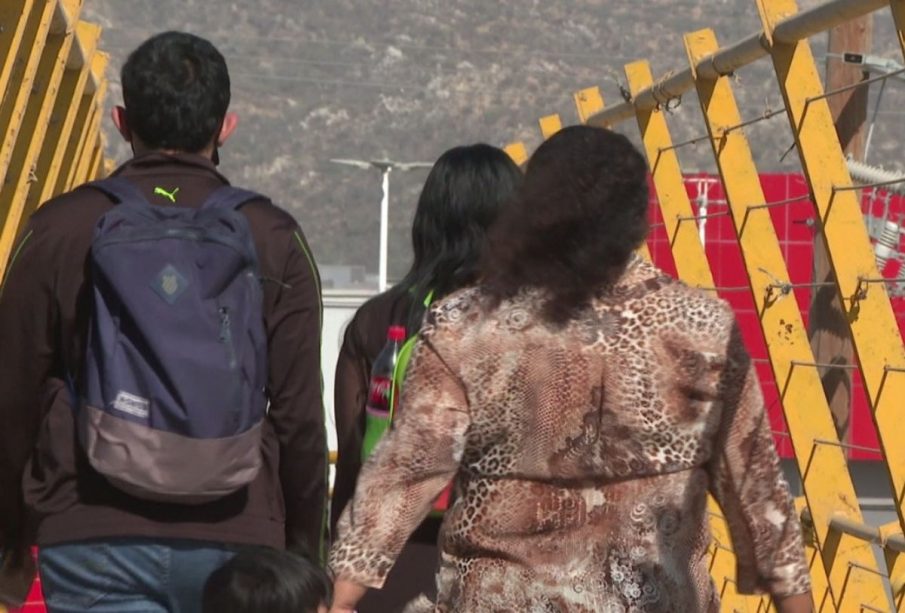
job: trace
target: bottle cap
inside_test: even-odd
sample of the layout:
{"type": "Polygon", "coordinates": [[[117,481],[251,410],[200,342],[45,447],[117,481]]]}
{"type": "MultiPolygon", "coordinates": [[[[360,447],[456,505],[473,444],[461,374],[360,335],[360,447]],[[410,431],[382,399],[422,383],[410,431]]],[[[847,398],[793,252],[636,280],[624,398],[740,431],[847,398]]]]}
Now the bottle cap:
{"type": "Polygon", "coordinates": [[[406,336],[406,330],[404,326],[390,326],[388,330],[387,338],[391,341],[401,342],[405,340],[406,336]]]}

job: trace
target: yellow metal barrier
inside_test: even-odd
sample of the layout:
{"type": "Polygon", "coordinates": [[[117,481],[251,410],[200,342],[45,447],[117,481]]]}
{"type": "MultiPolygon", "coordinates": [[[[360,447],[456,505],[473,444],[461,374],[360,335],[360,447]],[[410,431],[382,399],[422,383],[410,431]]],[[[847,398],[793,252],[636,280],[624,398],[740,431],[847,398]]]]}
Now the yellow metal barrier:
{"type": "MultiPolygon", "coordinates": [[[[100,27],[79,20],[83,0],[1,0],[0,5],[0,152],[0,279],[4,277],[10,256],[24,221],[42,203],[74,185],[96,177],[110,170],[104,165],[104,145],[99,129],[106,83],[106,55],[97,50],[100,27]]],[[[0,605],[0,613],[7,611],[0,605]]]]}
{"type": "MultiPolygon", "coordinates": [[[[695,84],[736,231],[774,372],[775,379],[783,393],[785,417],[802,476],[804,493],[812,503],[818,540],[824,544],[828,539],[829,523],[835,516],[846,516],[861,522],[854,487],[849,476],[843,449],[837,445],[814,446],[813,439],[839,442],[816,367],[795,367],[815,362],[804,323],[793,295],[782,295],[782,288],[789,284],[789,275],[744,131],[728,129],[742,123],[728,77],[708,78],[696,75],[695,84]],[[837,475],[833,482],[825,478],[826,474],[837,475]]],[[[844,535],[837,553],[834,577],[836,593],[842,593],[849,561],[877,569],[869,543],[844,535]]],[[[719,49],[713,31],[706,30],[687,35],[685,40],[692,66],[719,49]]],[[[867,581],[866,591],[882,595],[881,581],[877,575],[861,573],[854,581],[867,581]]],[[[814,584],[827,584],[821,568],[814,576],[814,584]]],[[[847,593],[863,592],[858,586],[847,593]]]]}
{"type": "MultiPolygon", "coordinates": [[[[795,0],[756,0],[764,29],[730,46],[720,48],[712,31],[704,30],[684,36],[690,66],[655,80],[645,60],[625,66],[630,99],[606,109],[598,87],[585,88],[573,94],[580,122],[609,128],[634,117],[647,155],[666,234],[679,276],[689,284],[715,290],[748,290],[753,298],[801,478],[804,497],[796,500],[805,530],[817,611],[904,611],[905,583],[905,445],[905,351],[886,288],[877,268],[858,199],[832,122],[823,86],[807,38],[889,6],[905,54],[905,0],[829,0],[808,11],[799,12],[795,0]],[[765,56],[771,61],[812,198],[819,231],[824,233],[837,280],[836,288],[844,302],[862,376],[895,498],[899,521],[879,528],[865,525],[845,455],[845,445],[838,438],[805,328],[769,209],[785,202],[766,202],[745,130],[765,117],[742,121],[729,76],[765,56]],[[714,288],[713,276],[698,233],[700,223],[715,213],[693,214],[676,150],[688,143],[710,140],[728,206],[726,214],[731,219],[749,281],[749,288],[714,288]],[[685,143],[673,143],[667,123],[669,104],[691,89],[697,92],[706,135],[685,143]],[[886,560],[876,558],[871,547],[882,547],[886,560]]],[[[733,554],[721,512],[711,500],[711,570],[726,611],[773,611],[766,599],[741,597],[735,592],[733,554]]],[[[540,119],[542,137],[547,138],[561,128],[555,114],[540,119]]]]}
{"type": "Polygon", "coordinates": [[[5,273],[7,264],[24,221],[42,203],[65,190],[105,172],[103,161],[104,144],[99,130],[106,84],[106,55],[97,50],[100,28],[79,20],[83,0],[3,0],[0,5],[0,132],[3,136],[0,150],[0,279],[5,273]]]}

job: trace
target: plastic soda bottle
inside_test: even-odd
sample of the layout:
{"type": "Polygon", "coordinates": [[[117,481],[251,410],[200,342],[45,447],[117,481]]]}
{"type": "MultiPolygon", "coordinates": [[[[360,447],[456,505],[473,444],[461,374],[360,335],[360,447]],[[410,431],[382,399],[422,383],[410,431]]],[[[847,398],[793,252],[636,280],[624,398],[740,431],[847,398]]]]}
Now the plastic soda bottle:
{"type": "Polygon", "coordinates": [[[396,407],[390,407],[390,402],[394,372],[400,349],[406,338],[406,331],[404,326],[390,326],[387,335],[387,342],[376,359],[372,368],[367,402],[365,410],[366,416],[366,425],[362,451],[362,459],[367,458],[390,425],[392,418],[392,410],[396,407]]]}

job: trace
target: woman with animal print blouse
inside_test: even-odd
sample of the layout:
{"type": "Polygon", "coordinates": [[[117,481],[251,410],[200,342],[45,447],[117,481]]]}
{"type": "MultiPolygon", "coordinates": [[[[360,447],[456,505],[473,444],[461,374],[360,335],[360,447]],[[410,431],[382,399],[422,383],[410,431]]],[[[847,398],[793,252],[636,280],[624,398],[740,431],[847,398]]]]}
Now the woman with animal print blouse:
{"type": "Polygon", "coordinates": [[[720,600],[709,576],[707,494],[713,494],[726,514],[738,563],[737,581],[740,592],[771,594],[780,613],[811,611],[810,584],[800,528],[778,460],[755,374],[728,304],[670,278],[633,253],[646,236],[646,165],[625,137],[597,128],[572,126],[546,141],[531,159],[519,198],[506,207],[490,233],[481,284],[452,294],[431,308],[407,375],[397,425],[362,470],[355,497],[340,520],[339,537],[330,557],[337,588],[332,611],[348,613],[368,587],[379,589],[408,535],[429,512],[434,497],[455,477],[456,498],[441,527],[437,602],[413,601],[409,611],[470,612],[718,612],[720,600]]]}

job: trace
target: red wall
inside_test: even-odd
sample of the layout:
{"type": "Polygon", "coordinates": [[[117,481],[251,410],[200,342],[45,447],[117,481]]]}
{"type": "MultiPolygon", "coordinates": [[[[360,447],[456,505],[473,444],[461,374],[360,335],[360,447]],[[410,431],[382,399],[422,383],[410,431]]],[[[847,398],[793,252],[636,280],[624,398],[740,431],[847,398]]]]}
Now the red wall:
{"type": "MultiPolygon", "coordinates": [[[[810,201],[804,200],[770,209],[775,228],[784,254],[792,283],[811,283],[812,279],[814,228],[807,223],[814,218],[813,206],[810,201]]],[[[706,219],[706,250],[717,287],[740,287],[748,283],[731,220],[727,215],[706,219]]],[[[734,307],[751,355],[757,359],[767,359],[767,353],[750,292],[736,291],[720,293],[734,307]]],[[[853,383],[853,403],[849,443],[874,449],[878,446],[876,434],[860,378],[856,370],[853,383]]],[[[765,174],[760,177],[767,203],[808,195],[808,188],[802,176],[790,174],[765,174]]],[[[696,210],[698,195],[706,193],[709,203],[708,214],[727,209],[721,184],[714,175],[699,174],[686,177],[686,189],[696,210]]],[[[778,433],[786,431],[779,394],[768,363],[759,363],[757,367],[774,431],[778,433]]],[[[649,243],[655,264],[675,275],[675,268],[664,229],[656,226],[651,232],[649,243]]],[[[880,217],[883,213],[883,192],[878,197],[865,190],[863,210],[880,217]]],[[[807,326],[811,287],[793,290],[804,320],[807,326]]],[[[893,303],[901,332],[905,335],[905,298],[894,298],[893,303]]],[[[890,219],[895,220],[905,213],[905,198],[892,196],[890,219]]],[[[791,446],[786,436],[777,433],[776,442],[782,457],[792,457],[791,446]]],[[[853,459],[879,459],[877,454],[861,450],[851,450],[848,455],[853,459]]],[[[651,224],[662,223],[655,195],[652,189],[651,224]]],[[[895,263],[890,263],[883,273],[887,277],[905,276],[895,263]]]]}

